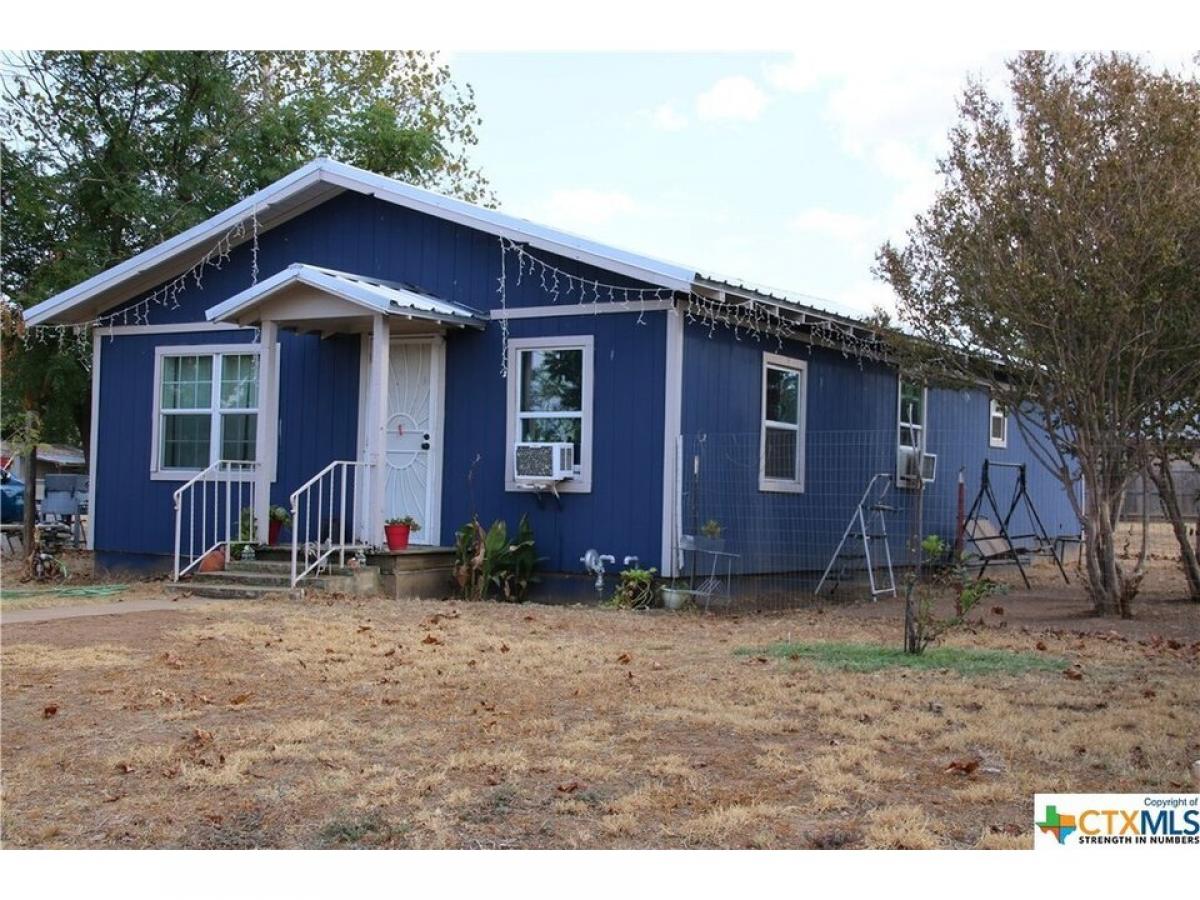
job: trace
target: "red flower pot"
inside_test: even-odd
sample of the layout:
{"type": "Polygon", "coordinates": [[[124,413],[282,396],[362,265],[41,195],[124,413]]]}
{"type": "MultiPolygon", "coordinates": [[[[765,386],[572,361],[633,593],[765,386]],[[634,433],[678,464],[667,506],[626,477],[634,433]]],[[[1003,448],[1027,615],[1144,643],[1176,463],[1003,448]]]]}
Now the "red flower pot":
{"type": "Polygon", "coordinates": [[[410,526],[401,524],[387,524],[385,527],[385,533],[389,551],[395,552],[407,549],[410,535],[410,526]]]}
{"type": "Polygon", "coordinates": [[[198,572],[202,573],[219,572],[225,569],[225,547],[217,547],[212,550],[202,559],[197,568],[198,572]]]}
{"type": "Polygon", "coordinates": [[[272,519],[269,523],[269,545],[275,545],[278,543],[283,524],[282,521],[272,519]]]}

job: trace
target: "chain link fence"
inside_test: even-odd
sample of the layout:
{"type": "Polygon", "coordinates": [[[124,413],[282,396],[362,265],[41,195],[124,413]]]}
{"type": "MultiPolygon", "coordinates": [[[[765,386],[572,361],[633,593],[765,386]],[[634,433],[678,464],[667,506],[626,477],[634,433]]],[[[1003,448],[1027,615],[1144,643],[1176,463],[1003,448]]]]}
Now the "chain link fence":
{"type": "Polygon", "coordinates": [[[900,446],[897,431],[810,431],[797,439],[771,440],[763,433],[682,435],[677,444],[675,506],[672,526],[675,587],[689,592],[694,603],[708,609],[779,609],[811,604],[817,599],[860,599],[903,593],[903,574],[915,564],[923,537],[936,534],[949,552],[958,547],[982,564],[986,555],[990,565],[1012,564],[1012,556],[1055,549],[1062,556],[1078,548],[1079,524],[1061,483],[1017,447],[989,449],[987,438],[952,430],[924,434],[924,480],[917,477],[916,453],[900,446]],[[980,540],[961,539],[964,527],[980,540]]]}

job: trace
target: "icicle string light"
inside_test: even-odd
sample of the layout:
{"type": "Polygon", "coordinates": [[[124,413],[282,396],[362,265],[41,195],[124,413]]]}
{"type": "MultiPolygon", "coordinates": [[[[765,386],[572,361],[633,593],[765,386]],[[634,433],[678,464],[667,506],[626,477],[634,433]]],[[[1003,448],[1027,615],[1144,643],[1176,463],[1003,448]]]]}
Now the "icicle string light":
{"type": "Polygon", "coordinates": [[[243,219],[226,231],[208,251],[189,269],[136,302],[125,306],[115,312],[100,315],[88,322],[69,325],[39,325],[24,328],[22,338],[26,346],[34,342],[45,343],[57,343],[63,350],[72,345],[86,368],[90,368],[90,354],[86,352],[93,330],[127,326],[147,326],[151,324],[150,313],[155,306],[174,310],[181,308],[180,297],[188,288],[189,282],[202,289],[205,272],[209,269],[221,270],[230,258],[233,250],[249,233],[251,240],[251,284],[257,284],[259,276],[259,242],[260,230],[256,206],[251,213],[249,224],[243,219]]]}
{"type": "Polygon", "coordinates": [[[778,349],[782,351],[784,340],[801,340],[815,344],[839,350],[845,358],[856,357],[861,369],[863,358],[882,359],[883,353],[878,338],[860,336],[832,322],[807,322],[802,325],[772,311],[765,305],[757,302],[733,303],[690,291],[676,291],[666,288],[636,288],[604,283],[594,279],[586,279],[557,267],[534,255],[525,246],[500,236],[500,272],[497,289],[501,311],[501,377],[508,375],[508,308],[509,256],[515,259],[515,286],[520,286],[525,279],[535,279],[554,305],[563,297],[581,305],[592,304],[592,313],[599,313],[601,305],[619,305],[624,310],[638,312],[637,324],[645,325],[646,304],[677,299],[681,301],[686,323],[706,328],[710,340],[722,326],[739,342],[749,337],[760,344],[764,338],[774,338],[778,349]]]}

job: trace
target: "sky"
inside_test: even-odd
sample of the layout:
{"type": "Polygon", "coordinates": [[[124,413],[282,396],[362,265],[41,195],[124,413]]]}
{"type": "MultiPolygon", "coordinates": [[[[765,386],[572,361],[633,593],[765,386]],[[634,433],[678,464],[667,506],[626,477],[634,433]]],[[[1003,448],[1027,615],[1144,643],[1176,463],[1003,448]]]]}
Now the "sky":
{"type": "MultiPolygon", "coordinates": [[[[473,86],[483,123],[473,157],[490,181],[504,211],[668,261],[822,300],[826,307],[860,315],[895,307],[891,289],[871,274],[875,252],[885,240],[901,242],[914,216],[928,207],[939,184],[935,166],[956,116],[956,101],[969,77],[981,78],[995,97],[1005,94],[1007,54],[942,46],[937,53],[893,54],[807,51],[803,54],[461,53],[445,57],[457,81],[473,86]]],[[[1157,62],[1178,66],[1188,55],[1158,56],[1157,62]]]]}
{"type": "Polygon", "coordinates": [[[473,157],[490,181],[504,211],[686,266],[817,298],[858,315],[893,306],[890,289],[870,273],[875,252],[885,239],[901,240],[914,215],[927,207],[938,184],[935,167],[968,75],[979,77],[998,91],[1004,87],[1004,54],[853,58],[842,54],[823,61],[811,54],[615,54],[456,54],[447,59],[457,81],[472,84],[483,121],[473,157]]]}

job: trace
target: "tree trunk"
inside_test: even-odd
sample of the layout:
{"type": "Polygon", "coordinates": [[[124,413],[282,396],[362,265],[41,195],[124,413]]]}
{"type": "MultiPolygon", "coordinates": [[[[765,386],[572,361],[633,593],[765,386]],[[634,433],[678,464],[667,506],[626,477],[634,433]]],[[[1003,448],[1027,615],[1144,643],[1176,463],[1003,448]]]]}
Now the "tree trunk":
{"type": "Polygon", "coordinates": [[[1190,600],[1200,602],[1200,561],[1188,538],[1186,521],[1183,514],[1169,460],[1160,459],[1157,463],[1149,465],[1147,469],[1158,490],[1163,509],[1170,523],[1180,548],[1181,562],[1188,585],[1190,600]]]}

